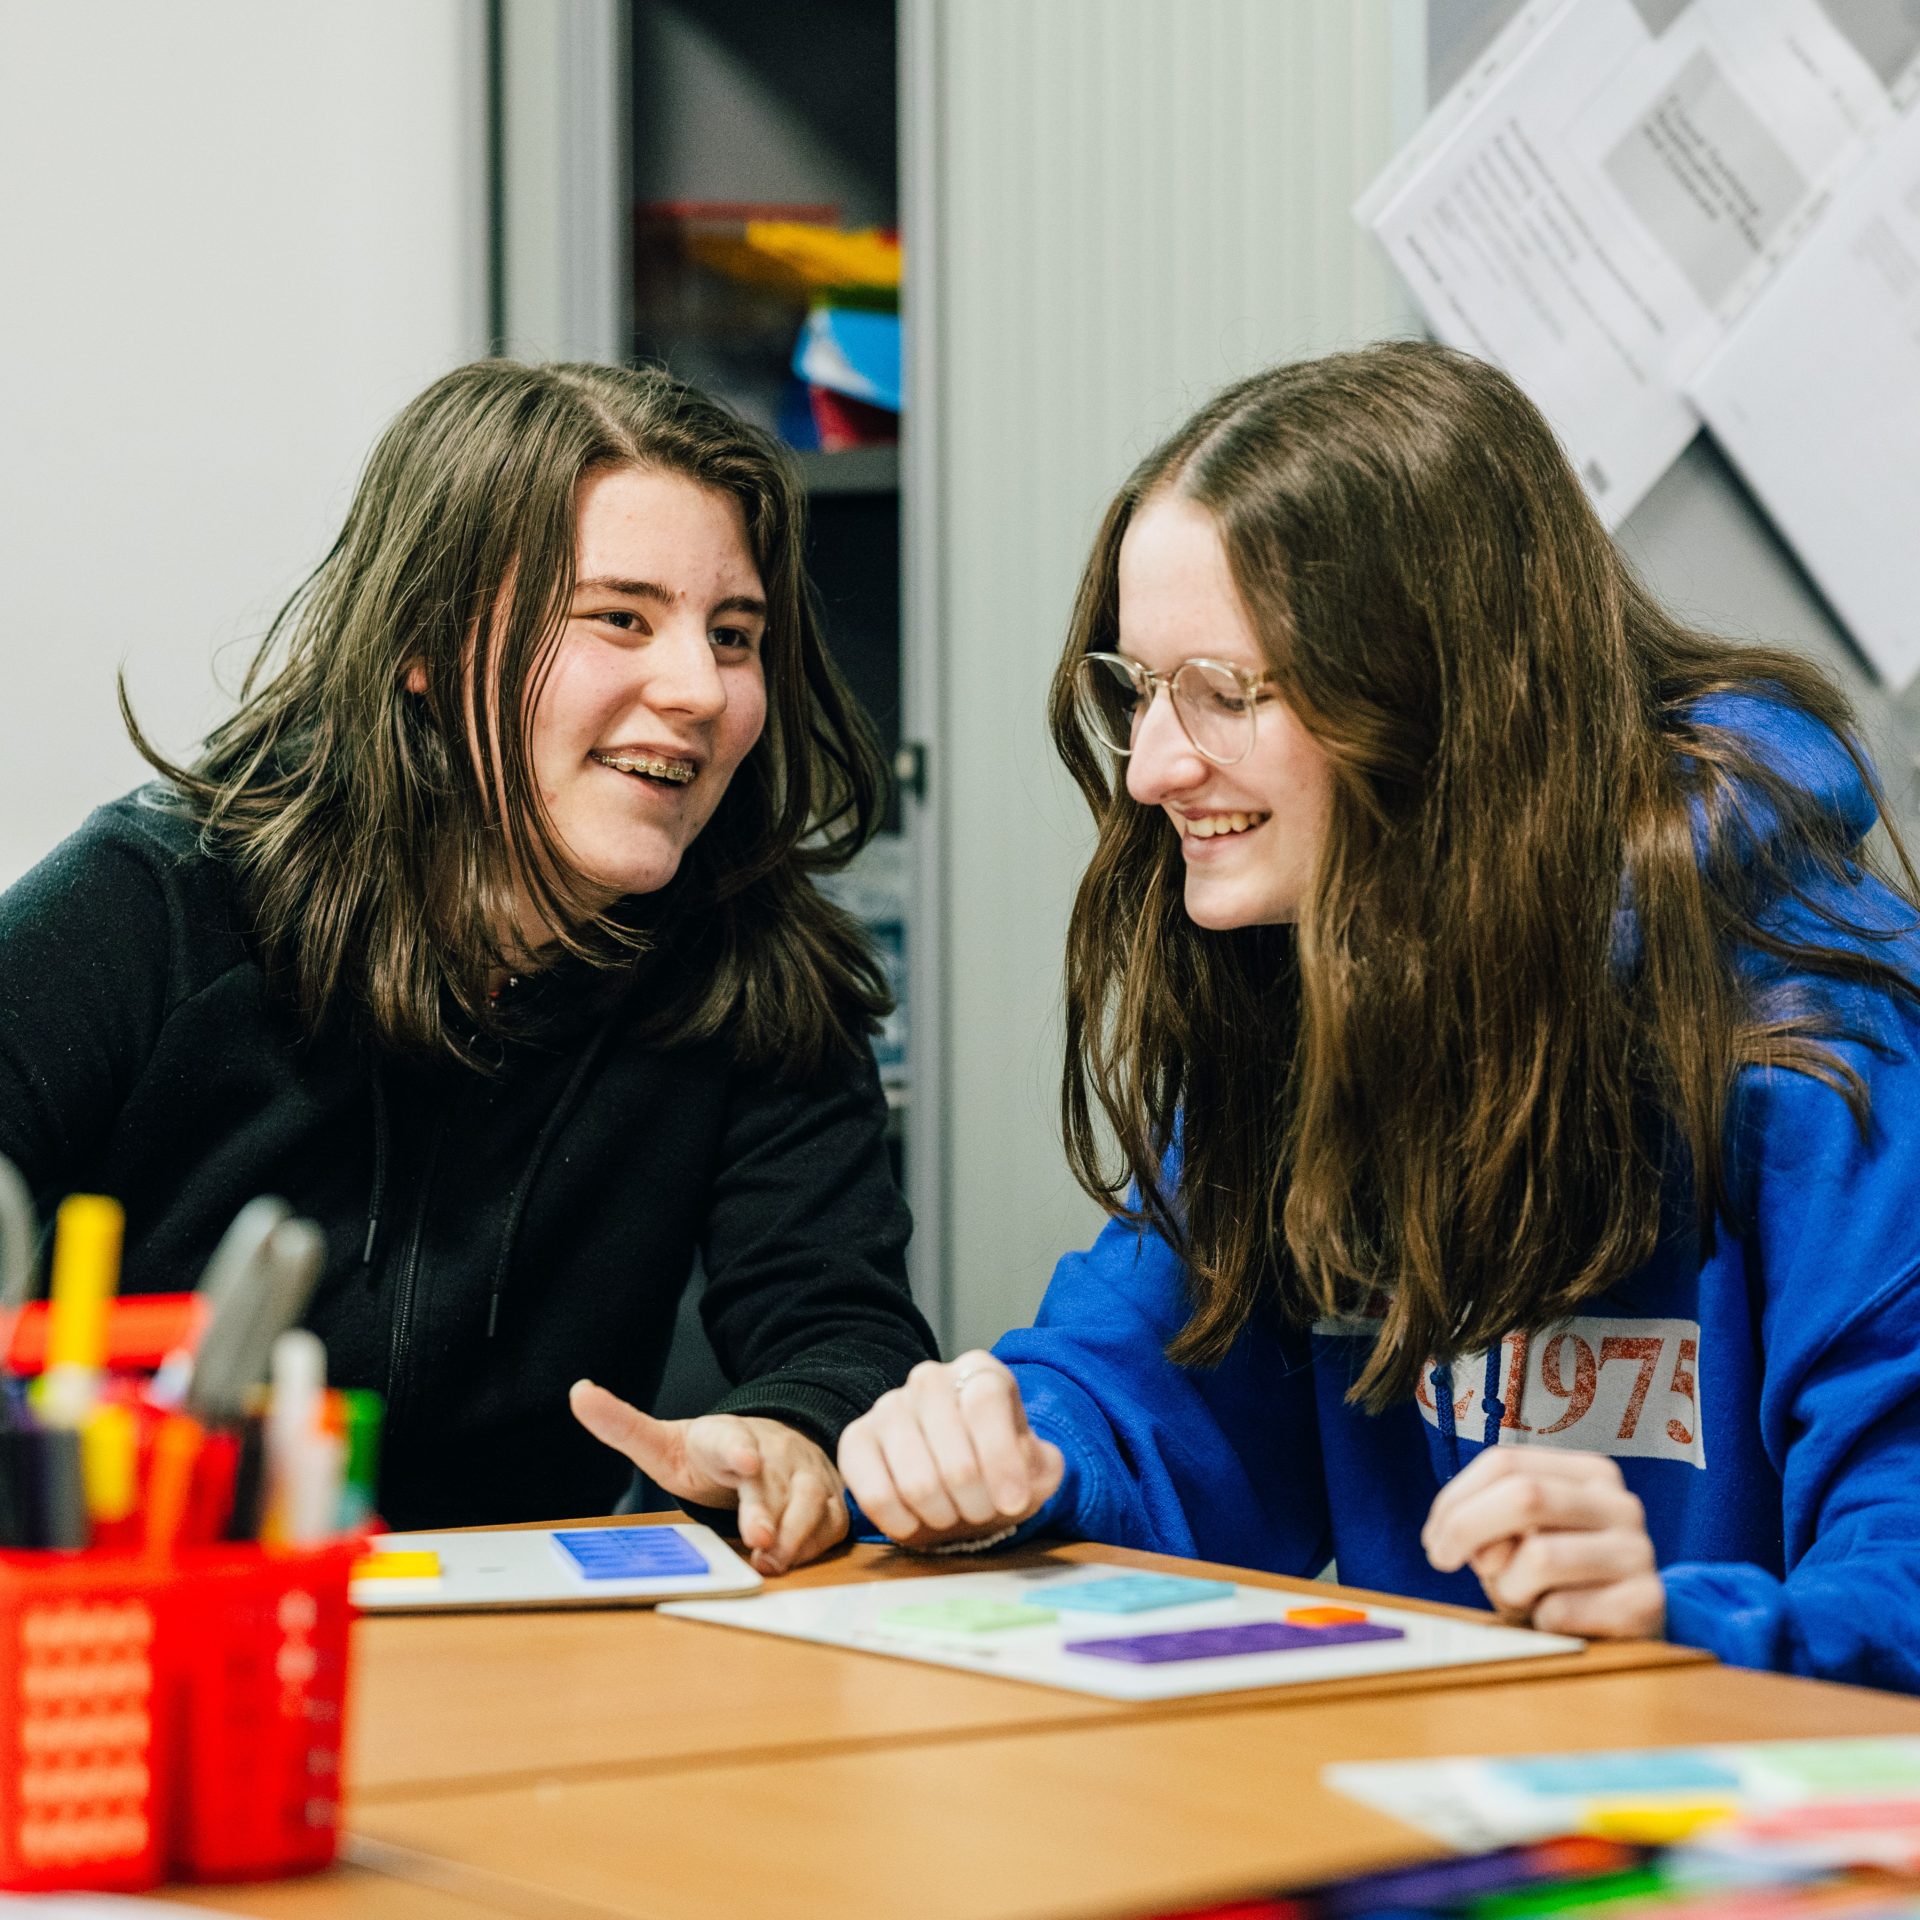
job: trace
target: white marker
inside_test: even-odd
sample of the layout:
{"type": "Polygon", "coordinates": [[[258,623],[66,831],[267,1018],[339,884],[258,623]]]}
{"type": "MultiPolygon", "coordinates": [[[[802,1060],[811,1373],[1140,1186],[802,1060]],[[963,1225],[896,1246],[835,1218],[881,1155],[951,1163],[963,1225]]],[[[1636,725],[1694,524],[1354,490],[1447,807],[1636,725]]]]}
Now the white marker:
{"type": "Polygon", "coordinates": [[[309,1490],[317,1469],[310,1462],[322,1443],[321,1414],[325,1383],[325,1348],[317,1334],[296,1327],[281,1333],[272,1344],[270,1372],[271,1393],[265,1434],[269,1489],[263,1537],[290,1543],[304,1538],[295,1528],[308,1519],[311,1497],[309,1490]]]}

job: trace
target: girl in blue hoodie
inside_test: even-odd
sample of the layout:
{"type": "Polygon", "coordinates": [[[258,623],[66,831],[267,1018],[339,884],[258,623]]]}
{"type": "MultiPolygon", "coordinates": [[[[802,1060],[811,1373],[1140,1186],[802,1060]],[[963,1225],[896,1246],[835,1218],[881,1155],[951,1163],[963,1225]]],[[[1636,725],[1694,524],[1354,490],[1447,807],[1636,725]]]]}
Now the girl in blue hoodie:
{"type": "Polygon", "coordinates": [[[1588,1635],[1668,1635],[1736,1662],[1911,1689],[1920,1683],[1920,922],[1905,852],[1894,884],[1864,847],[1878,795],[1842,697],[1802,661],[1688,631],[1650,599],[1621,560],[1539,414],[1497,370],[1441,347],[1399,343],[1279,369],[1228,389],[1142,463],[1108,511],[1084,576],[1051,704],[1055,738],[1099,829],[1070,925],[1064,1113],[1071,1164],[1112,1217],[1096,1245],[1059,1263],[1034,1327],[913,1377],[844,1433],[839,1464],[866,1514],[904,1544],[982,1544],[1037,1528],[1304,1575],[1336,1558],[1343,1579],[1588,1635]]]}

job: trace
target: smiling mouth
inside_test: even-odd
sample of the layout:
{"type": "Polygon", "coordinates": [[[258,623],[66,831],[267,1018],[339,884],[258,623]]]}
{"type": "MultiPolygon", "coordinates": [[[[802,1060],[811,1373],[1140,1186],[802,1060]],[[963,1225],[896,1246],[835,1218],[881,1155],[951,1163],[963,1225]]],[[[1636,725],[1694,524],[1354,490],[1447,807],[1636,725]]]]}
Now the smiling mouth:
{"type": "Polygon", "coordinates": [[[1187,816],[1184,822],[1185,830],[1190,837],[1201,839],[1226,836],[1248,831],[1263,824],[1272,816],[1268,813],[1235,811],[1201,816],[1187,816]]]}
{"type": "Polygon", "coordinates": [[[597,763],[621,773],[675,786],[685,786],[694,779],[697,769],[691,761],[644,755],[609,754],[593,750],[588,757],[597,763]]]}

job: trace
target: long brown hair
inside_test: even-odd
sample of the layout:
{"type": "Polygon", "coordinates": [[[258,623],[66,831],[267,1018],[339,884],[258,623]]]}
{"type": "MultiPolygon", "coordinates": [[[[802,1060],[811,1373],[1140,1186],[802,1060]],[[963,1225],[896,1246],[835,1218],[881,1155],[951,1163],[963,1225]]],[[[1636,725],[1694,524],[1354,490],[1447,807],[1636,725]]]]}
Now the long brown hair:
{"type": "MultiPolygon", "coordinates": [[[[1380,1334],[1353,1396],[1376,1408],[1413,1390],[1421,1366],[1553,1323],[1651,1258],[1676,1190],[1689,1194],[1705,1244],[1731,1209],[1723,1146],[1735,1070],[1754,1062],[1813,1073],[1846,1096],[1864,1127],[1867,1095],[1816,1011],[1761,1004],[1735,974],[1737,949],[1916,999],[1915,990],[1835,908],[1819,908],[1835,941],[1796,945],[1761,924],[1766,903],[1818,871],[1848,882],[1866,856],[1823,807],[1694,710],[1705,695],[1746,691],[1802,709],[1832,729],[1877,803],[1844,696],[1801,659],[1688,631],[1651,600],[1607,536],[1545,423],[1511,381],[1484,363],[1433,345],[1396,343],[1269,371],[1226,390],[1141,463],[1109,509],[1084,574],[1050,707],[1054,738],[1099,824],[1070,925],[1063,1112],[1075,1175],[1115,1214],[1132,1183],[1143,1215],[1185,1252],[1192,1314],[1168,1351],[1182,1363],[1217,1361],[1264,1299],[1296,1319],[1384,1310],[1380,1334]],[[1169,490],[1209,510],[1281,696],[1331,757],[1334,797],[1318,871],[1297,925],[1207,933],[1184,914],[1181,853],[1160,812],[1128,801],[1109,752],[1077,720],[1070,675],[1080,653],[1117,647],[1119,545],[1141,503],[1169,490]],[[1166,1193],[1161,1159],[1179,1127],[1180,1178],[1166,1193]]],[[[1894,838],[1908,898],[1915,875],[1894,838]]]]}
{"type": "Polygon", "coordinates": [[[737,499],[766,596],[767,726],[648,919],[699,947],[691,981],[653,1014],[662,1041],[704,1038],[725,1029],[743,1054],[800,1066],[857,1037],[889,1003],[882,973],[855,926],[821,897],[807,876],[843,865],[879,825],[886,772],[872,731],[830,659],[803,563],[804,499],[789,463],[771,440],[699,392],[655,370],[486,360],[444,375],[398,414],[375,447],[333,550],[276,617],[242,685],[239,707],[185,767],[154,750],[121,700],[133,741],[202,822],[204,842],[234,867],[272,973],[312,1029],[350,1008],[388,1045],[481,1058],[474,1039],[503,1031],[488,979],[514,961],[511,904],[522,890],[566,954],[611,971],[649,942],[619,907],[602,909],[555,844],[531,764],[528,728],[574,586],[577,487],[591,471],[625,464],[675,473],[737,499]],[[405,689],[414,664],[424,668],[425,694],[405,689]]]}

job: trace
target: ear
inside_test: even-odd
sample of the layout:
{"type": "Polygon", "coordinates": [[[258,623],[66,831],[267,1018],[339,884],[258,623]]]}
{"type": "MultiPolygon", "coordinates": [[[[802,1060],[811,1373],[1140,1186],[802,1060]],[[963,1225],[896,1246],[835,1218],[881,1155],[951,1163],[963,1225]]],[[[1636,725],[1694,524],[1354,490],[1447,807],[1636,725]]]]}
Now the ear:
{"type": "Polygon", "coordinates": [[[407,692],[414,695],[424,695],[428,689],[428,679],[424,662],[416,659],[407,666],[404,678],[404,685],[407,692]]]}

